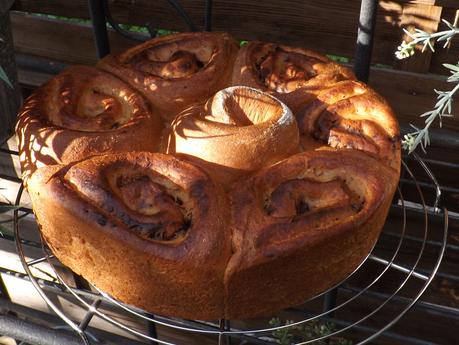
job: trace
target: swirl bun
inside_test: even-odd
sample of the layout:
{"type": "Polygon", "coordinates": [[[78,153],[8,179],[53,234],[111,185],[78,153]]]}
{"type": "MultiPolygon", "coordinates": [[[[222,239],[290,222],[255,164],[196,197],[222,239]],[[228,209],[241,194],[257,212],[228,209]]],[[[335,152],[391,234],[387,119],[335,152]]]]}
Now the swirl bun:
{"type": "MultiPolygon", "coordinates": [[[[233,179],[240,173],[249,172],[274,163],[298,151],[299,147],[298,127],[294,117],[288,107],[270,95],[252,88],[236,86],[219,91],[203,105],[198,105],[190,108],[178,115],[172,124],[168,138],[166,152],[170,154],[181,153],[196,157],[208,163],[208,167],[221,167],[234,173],[229,179],[233,179]]],[[[216,179],[225,183],[228,175],[216,174],[216,179]]]]}
{"type": "Polygon", "coordinates": [[[310,140],[316,140],[320,143],[324,143],[335,148],[354,148],[378,157],[397,171],[400,170],[401,159],[400,152],[399,128],[394,114],[391,108],[384,99],[368,86],[362,83],[354,81],[341,81],[330,88],[319,93],[316,99],[307,106],[297,117],[299,125],[303,148],[307,150],[318,145],[310,140]]]}
{"type": "Polygon", "coordinates": [[[26,184],[30,176],[37,168],[48,165],[68,163],[82,159],[92,155],[136,150],[155,151],[158,147],[162,125],[160,118],[152,112],[142,96],[122,81],[112,75],[91,67],[75,66],[69,68],[32,94],[25,102],[19,114],[16,128],[23,178],[26,184]]]}
{"type": "Polygon", "coordinates": [[[43,235],[53,252],[67,265],[102,289],[125,302],[159,313],[187,318],[217,318],[223,314],[223,272],[231,252],[229,229],[225,224],[227,205],[223,193],[202,170],[183,160],[156,153],[127,153],[95,157],[67,166],[57,165],[41,168],[31,177],[29,189],[35,212],[43,235]]]}
{"type": "Polygon", "coordinates": [[[225,287],[227,291],[226,317],[233,318],[252,316],[254,311],[258,314],[266,314],[287,306],[303,303],[307,299],[344,279],[358,266],[371,250],[377,239],[381,228],[384,223],[396,185],[397,178],[396,173],[377,160],[356,150],[337,151],[313,151],[297,154],[275,165],[261,169],[253,177],[236,185],[231,195],[233,240],[233,254],[226,269],[225,278],[225,287]],[[264,289],[258,289],[262,278],[264,289]]]}
{"type": "Polygon", "coordinates": [[[339,81],[350,79],[355,79],[353,72],[347,68],[333,62],[325,56],[309,50],[270,43],[256,42],[249,43],[240,50],[235,62],[232,77],[232,85],[244,85],[260,89],[273,95],[285,103],[295,114],[306,104],[315,98],[315,94],[339,81]]]}
{"type": "Polygon", "coordinates": [[[229,84],[234,59],[238,49],[237,44],[231,36],[225,33],[212,33],[187,33],[165,36],[156,38],[134,47],[117,56],[110,55],[99,62],[98,67],[118,76],[138,90],[157,108],[164,119],[171,121],[177,113],[194,103],[204,101],[216,92],[229,84]]]}

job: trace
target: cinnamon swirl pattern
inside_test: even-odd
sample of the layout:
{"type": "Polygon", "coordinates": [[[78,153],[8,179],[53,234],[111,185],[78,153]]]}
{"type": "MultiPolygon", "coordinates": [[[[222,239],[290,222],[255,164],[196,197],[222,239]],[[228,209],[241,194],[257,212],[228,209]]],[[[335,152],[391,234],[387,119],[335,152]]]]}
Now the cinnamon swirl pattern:
{"type": "Polygon", "coordinates": [[[343,81],[322,92],[297,116],[303,149],[308,150],[319,144],[325,144],[335,148],[351,148],[363,151],[371,155],[378,157],[399,172],[401,163],[399,127],[394,114],[391,108],[384,99],[368,86],[362,83],[354,81],[343,81]]]}
{"type": "Polygon", "coordinates": [[[290,305],[300,304],[310,297],[341,281],[357,267],[371,250],[376,241],[387,214],[396,185],[397,174],[379,161],[356,150],[337,151],[314,151],[297,154],[275,165],[262,169],[249,179],[236,185],[231,195],[233,240],[233,254],[225,272],[225,286],[227,290],[226,317],[238,318],[252,314],[254,309],[261,314],[267,314],[290,305]],[[259,288],[261,278],[263,282],[263,289],[259,288]]]}
{"type": "Polygon", "coordinates": [[[252,88],[244,87],[230,87],[218,92],[203,105],[197,105],[186,110],[175,119],[171,126],[170,133],[167,137],[166,152],[170,154],[182,153],[199,158],[213,174],[218,181],[226,183],[234,179],[242,173],[257,170],[263,166],[272,164],[299,151],[298,127],[292,113],[284,104],[268,94],[252,88]]]}
{"type": "Polygon", "coordinates": [[[185,161],[161,154],[147,153],[129,153],[96,157],[66,166],[57,165],[41,168],[31,178],[29,188],[36,216],[45,239],[55,254],[74,271],[82,274],[95,285],[123,301],[158,313],[183,317],[218,318],[223,314],[223,272],[231,252],[229,230],[225,222],[227,209],[226,200],[221,191],[202,170],[185,161]]]}
{"type": "Polygon", "coordinates": [[[67,69],[38,90],[27,99],[19,115],[16,128],[23,178],[26,184],[30,176],[38,167],[71,162],[85,158],[91,155],[136,150],[154,151],[158,148],[162,123],[158,115],[152,112],[143,97],[129,86],[116,77],[92,67],[76,66],[67,69]]]}
{"type": "Polygon", "coordinates": [[[156,38],[134,47],[117,56],[110,55],[102,60],[97,66],[118,76],[141,92],[159,111],[163,118],[170,121],[179,112],[194,103],[204,101],[213,94],[228,85],[230,80],[233,62],[238,49],[237,44],[231,36],[225,33],[183,33],[156,38]]]}
{"type": "Polygon", "coordinates": [[[295,115],[305,104],[314,99],[318,91],[328,87],[339,81],[356,78],[351,70],[333,62],[325,56],[309,50],[270,43],[258,42],[254,41],[241,48],[238,54],[233,71],[232,80],[232,85],[244,85],[260,89],[273,95],[288,105],[295,115]]]}

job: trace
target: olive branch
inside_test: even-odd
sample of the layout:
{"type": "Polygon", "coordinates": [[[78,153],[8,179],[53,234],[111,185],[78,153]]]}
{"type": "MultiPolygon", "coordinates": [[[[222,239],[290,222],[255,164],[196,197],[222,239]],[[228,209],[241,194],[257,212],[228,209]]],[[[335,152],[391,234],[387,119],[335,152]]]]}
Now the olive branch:
{"type": "MultiPolygon", "coordinates": [[[[452,116],[451,112],[453,99],[459,88],[459,61],[456,65],[448,64],[443,64],[444,67],[450,70],[451,74],[446,81],[457,84],[451,90],[445,91],[434,90],[437,95],[437,101],[432,110],[425,112],[419,116],[425,119],[425,127],[419,128],[410,124],[414,131],[405,135],[402,141],[402,146],[411,153],[420,145],[424,153],[427,147],[430,143],[429,129],[437,119],[441,128],[443,118],[452,116]]],[[[438,42],[444,42],[443,48],[445,48],[451,43],[451,39],[459,33],[459,28],[457,25],[457,19],[453,24],[443,19],[442,21],[448,28],[448,30],[440,31],[433,33],[428,33],[419,29],[415,29],[415,33],[411,33],[404,28],[404,32],[411,38],[410,42],[403,41],[395,53],[397,59],[404,59],[414,55],[417,44],[423,44],[422,53],[428,48],[434,53],[434,44],[438,42]]]]}

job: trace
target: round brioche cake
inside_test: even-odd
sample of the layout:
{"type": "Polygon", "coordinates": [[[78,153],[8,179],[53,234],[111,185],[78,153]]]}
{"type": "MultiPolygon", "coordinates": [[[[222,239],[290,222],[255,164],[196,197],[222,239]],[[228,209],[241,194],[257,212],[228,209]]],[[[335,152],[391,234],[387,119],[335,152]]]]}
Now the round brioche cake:
{"type": "Polygon", "coordinates": [[[241,48],[228,33],[177,33],[153,39],[117,55],[108,55],[94,67],[72,66],[35,91],[25,102],[16,126],[24,185],[29,193],[42,236],[57,258],[75,272],[120,301],[161,315],[201,320],[247,318],[270,314],[284,308],[300,304],[344,280],[365,260],[375,244],[383,226],[399,179],[401,156],[398,124],[393,111],[384,99],[368,86],[357,81],[352,71],[313,51],[271,43],[251,42],[241,48]]]}

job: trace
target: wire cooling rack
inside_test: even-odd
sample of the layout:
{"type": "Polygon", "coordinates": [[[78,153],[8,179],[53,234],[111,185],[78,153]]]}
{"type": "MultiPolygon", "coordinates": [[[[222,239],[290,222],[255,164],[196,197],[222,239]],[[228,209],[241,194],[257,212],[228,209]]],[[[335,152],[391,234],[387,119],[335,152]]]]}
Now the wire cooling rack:
{"type": "MultiPolygon", "coordinates": [[[[79,288],[69,285],[57,269],[57,260],[43,241],[34,244],[40,246],[44,254],[39,258],[27,261],[24,246],[29,243],[21,234],[20,218],[32,211],[23,207],[14,210],[14,227],[17,250],[25,271],[37,291],[52,310],[73,330],[80,336],[84,344],[98,344],[98,340],[86,331],[91,319],[96,316],[127,332],[152,343],[170,345],[177,345],[157,335],[156,326],[178,333],[183,337],[199,334],[214,339],[214,344],[275,344],[292,329],[291,335],[301,329],[313,329],[318,325],[333,324],[325,334],[316,334],[305,339],[292,335],[289,344],[330,344],[337,340],[352,339],[354,344],[367,344],[394,325],[414,306],[434,278],[442,259],[446,246],[448,226],[448,211],[439,208],[441,193],[439,185],[424,161],[418,155],[413,154],[414,161],[425,173],[435,187],[434,205],[427,206],[420,183],[406,163],[402,161],[402,180],[416,187],[417,200],[405,201],[400,185],[387,222],[380,239],[364,262],[344,281],[337,286],[305,302],[302,306],[280,311],[273,327],[269,319],[249,320],[220,320],[213,322],[168,318],[151,314],[120,302],[93,286],[89,288],[79,288]],[[74,296],[76,303],[85,310],[85,315],[78,322],[69,316],[49,297],[45,285],[53,284],[74,296]],[[129,315],[140,322],[149,324],[149,331],[141,331],[101,310],[103,304],[129,315]],[[36,277],[30,268],[42,262],[48,262],[57,278],[57,282],[50,282],[36,277]],[[443,218],[442,233],[434,232],[429,225],[429,219],[432,215],[443,218]],[[402,260],[403,250],[409,244],[412,258],[410,263],[402,260]],[[424,250],[433,242],[432,237],[436,237],[435,257],[432,257],[432,250],[424,250]],[[374,288],[387,285],[391,287],[384,293],[376,292],[374,288]],[[382,244],[384,235],[392,239],[390,248],[382,244]],[[429,265],[420,263],[428,256],[429,265]]],[[[22,184],[16,198],[16,205],[21,205],[23,190],[22,184]]]]}

